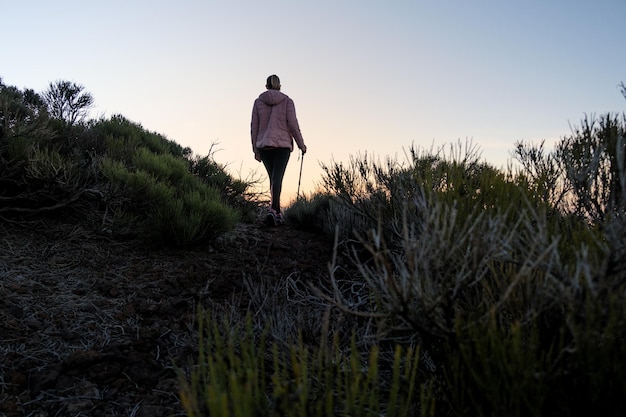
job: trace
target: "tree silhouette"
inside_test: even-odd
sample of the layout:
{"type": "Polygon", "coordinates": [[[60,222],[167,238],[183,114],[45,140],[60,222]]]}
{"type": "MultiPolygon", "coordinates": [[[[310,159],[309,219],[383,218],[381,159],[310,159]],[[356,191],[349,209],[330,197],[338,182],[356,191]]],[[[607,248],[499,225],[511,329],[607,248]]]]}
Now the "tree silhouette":
{"type": "Polygon", "coordinates": [[[59,81],[50,84],[48,88],[43,95],[47,105],[51,117],[65,121],[71,126],[83,120],[94,101],[91,94],[83,91],[84,87],[82,85],[67,81],[59,81]]]}
{"type": "Polygon", "coordinates": [[[27,89],[23,91],[14,86],[6,86],[0,77],[0,139],[4,138],[31,135],[38,132],[42,133],[45,128],[48,117],[45,101],[41,97],[31,89],[27,89]]]}

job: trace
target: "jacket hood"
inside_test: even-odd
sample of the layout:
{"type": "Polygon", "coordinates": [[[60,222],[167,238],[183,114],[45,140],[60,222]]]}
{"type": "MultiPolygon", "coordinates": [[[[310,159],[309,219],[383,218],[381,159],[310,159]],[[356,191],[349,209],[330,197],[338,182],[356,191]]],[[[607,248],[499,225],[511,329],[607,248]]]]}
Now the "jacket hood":
{"type": "Polygon", "coordinates": [[[277,90],[268,90],[259,95],[259,99],[267,105],[272,106],[278,104],[287,98],[288,96],[281,92],[277,90]]]}

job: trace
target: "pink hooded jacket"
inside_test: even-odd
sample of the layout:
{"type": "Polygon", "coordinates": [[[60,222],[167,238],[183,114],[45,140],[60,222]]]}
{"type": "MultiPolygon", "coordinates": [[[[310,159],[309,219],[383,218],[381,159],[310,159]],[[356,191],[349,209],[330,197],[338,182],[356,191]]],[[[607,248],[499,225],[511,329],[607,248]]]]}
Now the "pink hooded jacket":
{"type": "Polygon", "coordinates": [[[283,93],[278,90],[271,89],[264,92],[255,100],[252,111],[251,132],[252,145],[254,153],[257,154],[259,149],[264,148],[288,148],[293,152],[293,139],[301,150],[305,147],[303,139],[296,116],[295,106],[293,100],[283,93]]]}

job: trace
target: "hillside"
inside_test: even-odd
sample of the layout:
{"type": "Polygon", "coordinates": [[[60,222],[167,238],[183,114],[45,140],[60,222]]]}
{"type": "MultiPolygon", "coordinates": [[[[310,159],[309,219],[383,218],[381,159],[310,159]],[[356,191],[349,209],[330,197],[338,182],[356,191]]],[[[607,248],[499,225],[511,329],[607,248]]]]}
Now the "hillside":
{"type": "Polygon", "coordinates": [[[4,85],[0,82],[0,416],[129,416],[192,415],[238,415],[465,416],[514,416],[625,415],[626,369],[626,233],[626,115],[588,116],[550,151],[543,144],[517,143],[514,152],[519,168],[502,171],[483,161],[479,148],[462,142],[430,151],[411,146],[405,162],[362,155],[325,165],[319,193],[293,202],[286,210],[287,227],[266,228],[258,217],[267,203],[261,178],[236,179],[210,154],[200,155],[119,115],[95,120],[80,120],[81,86],[60,82],[50,89],[71,94],[44,95],[4,85]],[[53,114],[58,105],[68,105],[80,113],[53,114]],[[336,255],[327,236],[337,241],[336,255]]]}
{"type": "Polygon", "coordinates": [[[135,241],[119,242],[94,233],[77,224],[49,223],[0,223],[3,249],[0,253],[0,331],[2,337],[0,395],[0,416],[40,415],[149,416],[182,415],[174,365],[183,367],[197,356],[196,308],[198,304],[217,309],[226,304],[239,306],[243,313],[248,305],[244,277],[254,280],[291,275],[301,281],[316,280],[327,275],[326,266],[332,254],[332,244],[321,237],[289,227],[267,228],[260,221],[253,224],[242,224],[210,246],[184,251],[163,250],[148,252],[143,244],[135,241]]]}

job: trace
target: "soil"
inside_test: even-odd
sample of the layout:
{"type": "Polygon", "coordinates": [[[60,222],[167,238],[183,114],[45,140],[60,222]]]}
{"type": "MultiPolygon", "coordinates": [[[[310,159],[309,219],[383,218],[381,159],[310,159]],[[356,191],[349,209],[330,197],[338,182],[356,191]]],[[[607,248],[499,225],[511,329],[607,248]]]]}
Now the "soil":
{"type": "Polygon", "coordinates": [[[268,227],[259,222],[252,224],[242,224],[210,246],[188,250],[148,250],[138,241],[120,241],[76,225],[54,222],[50,224],[0,221],[0,416],[157,416],[185,415],[179,400],[179,386],[176,367],[197,359],[196,314],[198,305],[217,307],[224,303],[236,303],[245,311],[247,294],[241,280],[244,275],[259,277],[259,269],[277,276],[295,274],[302,280],[329,274],[327,266],[332,256],[332,242],[319,235],[294,229],[287,224],[277,227],[268,227]]]}

